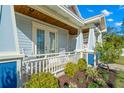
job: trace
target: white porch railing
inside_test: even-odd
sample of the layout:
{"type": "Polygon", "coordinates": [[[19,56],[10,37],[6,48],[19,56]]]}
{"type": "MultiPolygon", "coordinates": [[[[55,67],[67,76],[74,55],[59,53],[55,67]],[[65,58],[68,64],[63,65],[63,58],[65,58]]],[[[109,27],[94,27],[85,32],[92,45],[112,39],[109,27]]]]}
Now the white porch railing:
{"type": "Polygon", "coordinates": [[[77,62],[80,57],[81,59],[82,53],[80,52],[64,52],[66,53],[61,53],[45,54],[37,55],[29,56],[29,57],[24,59],[22,63],[22,77],[23,83],[26,81],[30,78],[31,74],[41,72],[49,72],[56,75],[58,73],[64,70],[65,63],[66,65],[68,62],[72,62],[76,63],[77,62]]]}

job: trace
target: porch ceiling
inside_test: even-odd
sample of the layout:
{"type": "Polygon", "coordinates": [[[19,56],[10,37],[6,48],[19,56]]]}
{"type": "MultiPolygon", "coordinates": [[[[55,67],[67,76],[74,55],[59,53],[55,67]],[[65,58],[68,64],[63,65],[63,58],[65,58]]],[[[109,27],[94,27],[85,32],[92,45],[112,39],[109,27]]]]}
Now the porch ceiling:
{"type": "Polygon", "coordinates": [[[88,33],[89,32],[89,28],[85,28],[84,30],[83,28],[83,33],[88,33]]]}
{"type": "Polygon", "coordinates": [[[84,23],[86,24],[81,28],[84,29],[89,28],[93,25],[91,24],[95,24],[98,28],[99,26],[100,31],[104,32],[105,30],[106,32],[106,23],[105,18],[103,14],[99,14],[101,15],[97,15],[87,19],[86,18],[84,23]]]}
{"type": "Polygon", "coordinates": [[[45,22],[59,27],[69,30],[69,34],[73,35],[77,34],[78,30],[75,28],[60,21],[45,14],[39,11],[29,7],[30,6],[22,5],[14,5],[14,9],[15,11],[25,15],[28,16],[33,17],[34,18],[45,22]]]}

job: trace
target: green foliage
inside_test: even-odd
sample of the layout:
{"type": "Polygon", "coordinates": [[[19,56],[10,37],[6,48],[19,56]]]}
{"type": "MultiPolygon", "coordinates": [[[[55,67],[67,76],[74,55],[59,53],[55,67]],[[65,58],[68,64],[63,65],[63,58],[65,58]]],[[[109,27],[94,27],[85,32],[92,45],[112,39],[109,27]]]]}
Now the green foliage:
{"type": "Polygon", "coordinates": [[[116,60],[116,63],[122,65],[124,65],[124,56],[120,56],[119,60],[116,60]]]}
{"type": "Polygon", "coordinates": [[[87,64],[85,59],[84,58],[80,58],[78,61],[78,66],[80,71],[82,71],[86,69],[87,68],[87,64]]]}
{"type": "Polygon", "coordinates": [[[85,79],[86,78],[78,78],[79,83],[83,83],[85,79]]]}
{"type": "Polygon", "coordinates": [[[75,64],[70,62],[68,63],[67,63],[64,69],[64,71],[67,75],[68,76],[71,78],[75,76],[73,75],[77,74],[75,73],[79,71],[79,69],[77,65],[78,64],[75,64]]]}
{"type": "Polygon", "coordinates": [[[59,87],[57,78],[53,77],[55,76],[50,73],[40,72],[42,73],[34,74],[32,75],[30,80],[27,82],[26,81],[25,87],[28,88],[55,88],[59,87]]]}
{"type": "Polygon", "coordinates": [[[124,71],[117,71],[117,72],[114,82],[114,87],[117,88],[124,88],[124,71]]]}
{"type": "Polygon", "coordinates": [[[102,46],[101,43],[97,43],[96,48],[97,52],[100,54],[100,58],[101,62],[107,63],[111,63],[114,62],[119,59],[120,56],[122,52],[122,42],[123,42],[120,36],[118,36],[111,34],[106,34],[105,36],[104,34],[102,46]]]}
{"type": "Polygon", "coordinates": [[[99,87],[98,84],[97,84],[93,82],[92,82],[88,84],[88,88],[98,88],[99,87]]]}
{"type": "Polygon", "coordinates": [[[98,71],[94,68],[88,67],[86,70],[86,74],[88,78],[97,79],[95,78],[99,77],[99,75],[98,71]]]}
{"type": "Polygon", "coordinates": [[[109,72],[108,71],[103,69],[99,69],[99,72],[101,76],[102,76],[105,81],[108,81],[109,79],[109,72]]]}
{"type": "Polygon", "coordinates": [[[96,81],[97,84],[101,86],[105,86],[106,84],[104,80],[100,78],[97,78],[96,81]]]}

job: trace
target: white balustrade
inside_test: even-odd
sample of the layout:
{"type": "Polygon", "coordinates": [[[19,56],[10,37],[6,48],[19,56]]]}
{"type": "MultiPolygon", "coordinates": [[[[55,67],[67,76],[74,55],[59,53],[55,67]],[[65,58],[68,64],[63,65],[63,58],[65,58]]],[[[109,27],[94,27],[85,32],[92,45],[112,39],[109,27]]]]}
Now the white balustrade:
{"type": "Polygon", "coordinates": [[[82,52],[66,52],[63,54],[56,53],[50,54],[35,55],[29,56],[27,59],[26,57],[24,61],[23,59],[22,66],[23,69],[22,73],[23,71],[22,75],[28,75],[24,77],[28,78],[26,77],[30,78],[28,77],[32,74],[35,74],[39,72],[49,72],[53,74],[55,74],[59,73],[59,72],[64,70],[65,63],[66,65],[68,61],[69,62],[73,62],[76,63],[81,56],[80,57],[81,53],[82,52]]]}

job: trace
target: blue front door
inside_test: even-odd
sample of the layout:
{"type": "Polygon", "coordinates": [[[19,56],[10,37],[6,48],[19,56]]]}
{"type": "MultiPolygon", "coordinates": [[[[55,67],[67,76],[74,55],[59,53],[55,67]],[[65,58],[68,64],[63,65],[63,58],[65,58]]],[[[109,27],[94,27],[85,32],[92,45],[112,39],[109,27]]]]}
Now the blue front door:
{"type": "Polygon", "coordinates": [[[16,69],[16,61],[11,62],[1,63],[0,64],[0,88],[16,88],[17,86],[17,82],[16,69]]]}
{"type": "Polygon", "coordinates": [[[93,65],[94,67],[94,54],[92,53],[89,54],[88,52],[88,63],[89,65],[93,65]]]}

